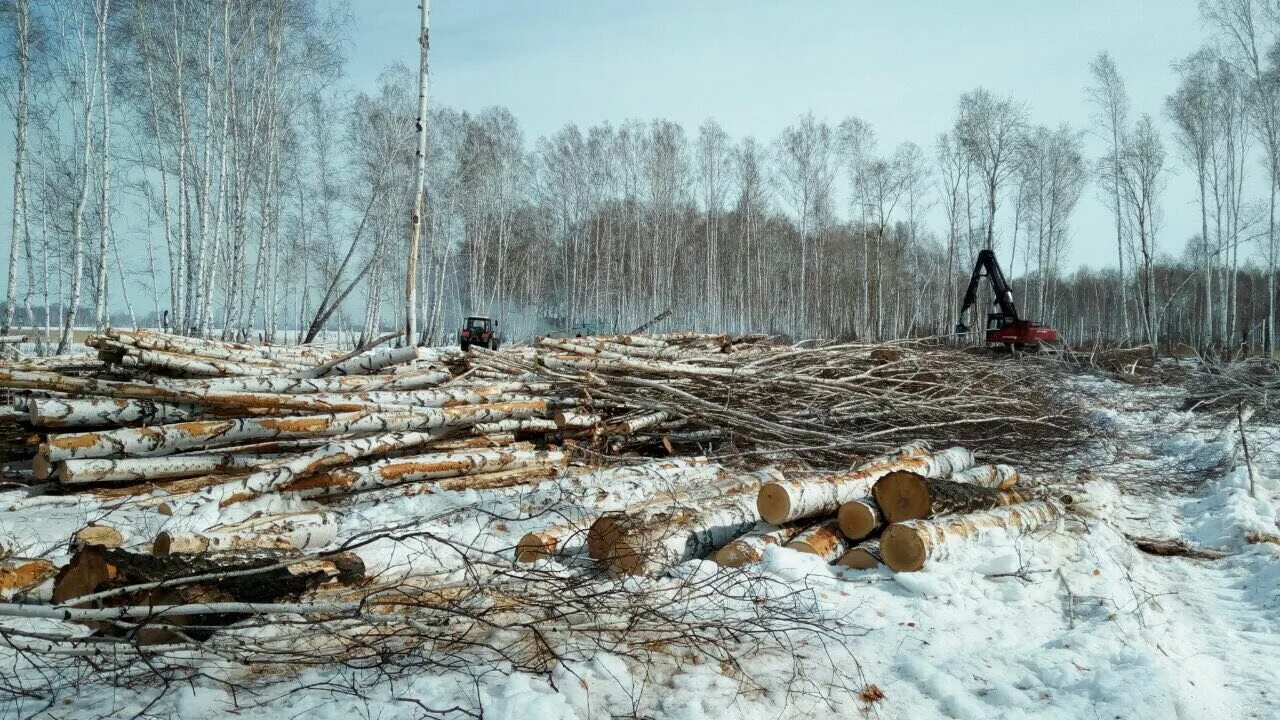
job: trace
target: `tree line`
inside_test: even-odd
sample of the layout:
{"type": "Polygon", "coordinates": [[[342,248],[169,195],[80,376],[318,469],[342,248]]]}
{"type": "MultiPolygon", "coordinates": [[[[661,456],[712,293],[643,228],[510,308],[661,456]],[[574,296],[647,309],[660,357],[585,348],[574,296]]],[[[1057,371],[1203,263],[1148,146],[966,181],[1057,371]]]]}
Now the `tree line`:
{"type": "Polygon", "coordinates": [[[871,126],[854,115],[834,122],[806,113],[771,138],[733,138],[713,119],[691,129],[661,118],[565,127],[545,137],[526,139],[517,118],[501,107],[470,113],[434,104],[426,115],[426,193],[415,194],[419,86],[414,70],[389,66],[370,89],[345,89],[342,47],[351,19],[321,0],[0,0],[4,96],[14,127],[13,202],[2,332],[28,326],[55,350],[65,350],[75,326],[139,325],[228,338],[307,340],[336,329],[366,338],[405,324],[405,273],[415,200],[423,207],[415,305],[421,342],[444,342],[464,314],[492,314],[511,337],[589,322],[625,331],[670,308],[675,326],[708,330],[877,339],[949,333],[977,251],[991,246],[1011,274],[1023,313],[1060,329],[1069,342],[1114,341],[1271,350],[1276,300],[1276,192],[1280,172],[1280,9],[1260,0],[1204,0],[1201,9],[1208,35],[1204,47],[1172,64],[1179,85],[1163,105],[1134,115],[1121,71],[1107,52],[1097,54],[1084,92],[1103,153],[1089,157],[1083,128],[1035,125],[1026,104],[979,87],[960,94],[949,129],[930,140],[882,148],[871,126]],[[1072,271],[1064,266],[1072,240],[1072,219],[1085,192],[1103,199],[1115,221],[1115,266],[1072,271]],[[1184,171],[1196,180],[1199,228],[1166,228],[1162,208],[1167,178],[1184,171]],[[1173,132],[1163,137],[1154,115],[1166,117],[1173,132]]]}

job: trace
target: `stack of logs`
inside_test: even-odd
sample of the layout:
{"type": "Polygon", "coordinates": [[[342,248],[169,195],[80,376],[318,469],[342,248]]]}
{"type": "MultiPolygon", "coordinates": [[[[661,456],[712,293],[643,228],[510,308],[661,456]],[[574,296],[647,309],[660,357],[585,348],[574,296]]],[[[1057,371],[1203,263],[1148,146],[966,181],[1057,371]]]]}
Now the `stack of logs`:
{"type": "Polygon", "coordinates": [[[624,574],[655,573],[687,560],[709,556],[730,567],[760,560],[765,546],[780,544],[854,566],[882,561],[897,570],[914,570],[941,556],[955,539],[993,525],[1026,531],[1063,513],[1060,503],[1010,489],[1018,474],[1004,466],[974,467],[973,455],[959,447],[933,452],[928,445],[975,433],[1022,445],[1028,458],[1051,438],[1078,438],[1071,411],[1049,411],[1024,371],[952,351],[865,345],[795,348],[763,338],[682,333],[555,339],[498,351],[376,346],[349,353],[327,348],[226,343],[144,331],[109,330],[85,340],[98,354],[91,362],[0,367],[0,385],[13,401],[0,419],[4,480],[26,486],[11,510],[71,500],[88,503],[106,522],[83,529],[73,541],[77,551],[64,566],[19,557],[20,548],[0,548],[0,589],[8,594],[36,588],[55,572],[54,602],[210,603],[265,602],[326,583],[359,581],[359,558],[328,550],[349,539],[335,536],[334,510],[358,494],[384,490],[408,494],[537,484],[559,476],[572,458],[594,467],[609,466],[624,456],[714,456],[726,470],[712,480],[688,472],[679,502],[659,503],[641,496],[619,513],[579,516],[523,537],[516,551],[521,561],[586,553],[624,574]],[[262,583],[184,583],[182,593],[122,590],[155,586],[184,568],[223,578],[286,572],[265,596],[262,583]],[[108,521],[133,511],[168,515],[170,529],[149,538],[108,521]],[[916,435],[925,439],[866,460],[916,435]]]}
{"type": "Polygon", "coordinates": [[[959,446],[933,452],[925,442],[916,442],[872,459],[848,473],[783,473],[774,468],[743,474],[697,488],[678,501],[644,502],[623,510],[526,534],[515,550],[517,559],[525,563],[551,556],[571,556],[583,551],[618,574],[659,574],[685,561],[706,557],[727,568],[762,562],[770,544],[822,557],[825,561],[859,569],[871,569],[883,563],[896,572],[914,572],[989,531],[1006,536],[1028,533],[1064,515],[1071,496],[1053,496],[1047,487],[1018,488],[1019,472],[1006,464],[976,465],[972,452],[959,446]]]}

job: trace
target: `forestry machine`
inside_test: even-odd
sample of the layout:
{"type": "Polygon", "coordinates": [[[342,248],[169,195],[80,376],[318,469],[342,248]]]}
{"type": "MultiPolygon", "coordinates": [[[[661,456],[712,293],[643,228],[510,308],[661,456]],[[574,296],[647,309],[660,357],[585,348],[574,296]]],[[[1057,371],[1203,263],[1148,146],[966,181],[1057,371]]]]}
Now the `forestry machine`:
{"type": "Polygon", "coordinates": [[[995,297],[995,308],[987,315],[986,342],[990,344],[1003,344],[1007,347],[1037,347],[1042,344],[1056,344],[1059,339],[1059,332],[1051,327],[1044,326],[1019,318],[1013,299],[1012,291],[1007,283],[993,251],[984,248],[979,254],[964,299],[956,329],[957,333],[968,333],[969,329],[964,323],[965,313],[976,304],[980,280],[985,275],[990,281],[995,297]]]}
{"type": "Polygon", "coordinates": [[[499,348],[500,339],[497,332],[498,322],[483,316],[471,316],[466,318],[459,335],[460,349],[465,352],[473,345],[485,347],[491,350],[495,350],[499,348]]]}

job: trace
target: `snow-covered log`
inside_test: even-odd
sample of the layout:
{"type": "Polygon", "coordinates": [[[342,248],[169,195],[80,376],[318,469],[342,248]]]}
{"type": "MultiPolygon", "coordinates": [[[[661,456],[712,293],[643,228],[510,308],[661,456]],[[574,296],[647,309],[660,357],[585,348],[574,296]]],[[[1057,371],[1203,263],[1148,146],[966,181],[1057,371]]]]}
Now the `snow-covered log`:
{"type": "Polygon", "coordinates": [[[795,478],[762,486],[758,500],[758,506],[762,518],[771,523],[779,525],[800,519],[835,514],[842,503],[869,495],[872,485],[883,475],[896,470],[911,470],[930,476],[944,476],[973,466],[973,454],[966,449],[958,447],[932,453],[921,444],[911,444],[866,463],[854,472],[813,478],[795,478]]]}
{"type": "Polygon", "coordinates": [[[771,545],[785,546],[803,527],[793,524],[780,527],[761,522],[757,524],[751,531],[730,542],[716,552],[713,559],[721,567],[739,567],[760,562],[767,547],[771,545]]]}
{"type": "Polygon", "coordinates": [[[945,559],[954,548],[988,534],[1011,536],[1028,533],[1063,516],[1063,506],[1054,500],[1036,500],[971,514],[941,517],[934,520],[912,520],[888,526],[880,538],[880,548],[884,563],[897,572],[919,571],[929,562],[945,559]]]}
{"type": "Polygon", "coordinates": [[[270,549],[302,551],[321,548],[333,542],[337,536],[337,518],[330,512],[304,512],[279,514],[253,518],[239,523],[216,526],[203,532],[163,531],[156,536],[152,545],[152,553],[158,555],[181,554],[198,554],[207,552],[252,551],[270,549]]]}
{"type": "Polygon", "coordinates": [[[1015,490],[1002,490],[924,476],[915,472],[896,470],[880,478],[873,487],[873,496],[887,522],[894,523],[915,519],[925,519],[939,515],[960,514],[996,508],[1021,502],[1025,499],[1015,490]]]}

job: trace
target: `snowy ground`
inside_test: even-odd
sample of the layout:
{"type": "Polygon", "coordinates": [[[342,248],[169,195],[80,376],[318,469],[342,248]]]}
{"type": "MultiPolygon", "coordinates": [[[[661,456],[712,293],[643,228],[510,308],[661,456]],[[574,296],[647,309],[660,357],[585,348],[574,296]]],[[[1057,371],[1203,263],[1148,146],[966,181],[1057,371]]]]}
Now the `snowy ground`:
{"type": "MultiPolygon", "coordinates": [[[[168,689],[92,686],[72,694],[52,683],[40,697],[0,699],[0,717],[21,717],[44,710],[49,718],[129,717],[145,708],[145,717],[216,718],[412,718],[455,706],[484,717],[526,720],[611,717],[700,718],[856,717],[911,718],[1280,718],[1280,545],[1246,542],[1249,533],[1280,534],[1280,427],[1250,426],[1253,473],[1233,460],[1237,437],[1222,420],[1181,412],[1177,390],[1144,388],[1082,377],[1076,387],[1088,395],[1110,437],[1087,479],[1092,514],[1014,541],[995,539],[918,574],[840,570],[790,550],[772,548],[759,572],[769,579],[812,590],[814,616],[844,634],[819,644],[810,637],[745,657],[739,670],[688,652],[645,667],[610,653],[556,666],[550,673],[430,674],[376,683],[363,671],[316,670],[255,688],[253,696],[207,682],[168,689]],[[1124,534],[1173,538],[1225,550],[1229,555],[1217,561],[1157,557],[1138,551],[1124,534]]],[[[399,517],[437,517],[435,531],[463,540],[483,539],[483,550],[504,552],[527,527],[519,522],[504,523],[497,533],[490,514],[517,515],[547,505],[549,488],[534,491],[371,496],[345,514],[343,533],[399,517]]],[[[77,506],[39,505],[0,514],[0,534],[55,547],[92,509],[77,506]]],[[[361,549],[370,567],[388,573],[417,562],[389,543],[361,549]]],[[[698,561],[680,568],[683,578],[637,582],[661,586],[732,573],[698,561]]],[[[0,660],[4,676],[25,672],[22,660],[9,655],[0,660]]],[[[635,482],[661,485],[661,473],[635,482]]],[[[592,480],[585,478],[574,489],[586,494],[592,480]]]]}

